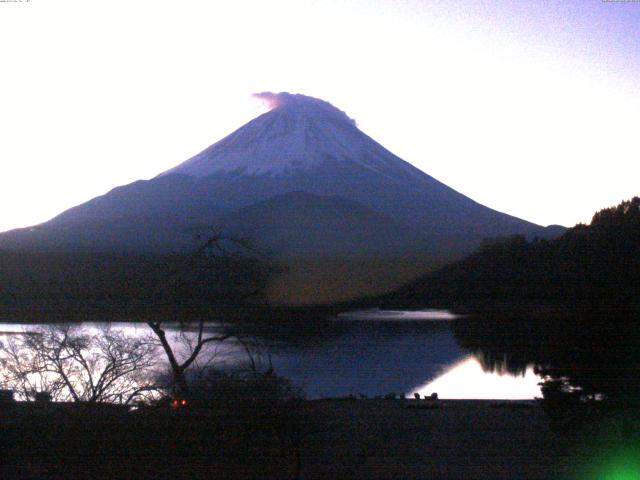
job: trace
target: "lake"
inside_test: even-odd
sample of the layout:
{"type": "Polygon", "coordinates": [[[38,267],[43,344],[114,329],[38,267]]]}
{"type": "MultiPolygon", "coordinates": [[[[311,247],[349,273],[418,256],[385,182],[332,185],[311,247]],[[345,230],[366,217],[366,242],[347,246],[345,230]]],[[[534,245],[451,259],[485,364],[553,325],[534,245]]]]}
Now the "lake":
{"type": "MultiPolygon", "coordinates": [[[[214,358],[213,363],[221,368],[237,368],[248,364],[249,356],[263,368],[271,366],[277,374],[286,378],[303,390],[307,398],[341,397],[349,395],[373,397],[394,393],[413,397],[415,393],[426,395],[436,392],[440,398],[477,399],[531,399],[542,396],[538,384],[542,380],[534,373],[531,365],[525,365],[516,371],[496,367],[496,362],[488,364],[482,356],[462,346],[454,331],[456,323],[462,320],[449,312],[441,310],[397,311],[370,310],[346,313],[318,322],[308,323],[227,325],[215,323],[207,324],[207,333],[231,333],[243,340],[231,339],[219,344],[210,344],[204,356],[214,358]]],[[[108,325],[136,336],[152,333],[144,323],[82,323],[82,328],[93,332],[108,325]]],[[[5,336],[35,329],[40,326],[0,323],[0,335],[5,336]]],[[[174,342],[178,340],[179,330],[174,325],[172,329],[174,342]]]]}

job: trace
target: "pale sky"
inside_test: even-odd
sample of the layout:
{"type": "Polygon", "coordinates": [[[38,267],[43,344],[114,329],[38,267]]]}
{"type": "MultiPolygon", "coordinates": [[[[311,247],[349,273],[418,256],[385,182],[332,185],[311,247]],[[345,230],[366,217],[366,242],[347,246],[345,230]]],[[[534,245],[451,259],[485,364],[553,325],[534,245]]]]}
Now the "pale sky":
{"type": "Polygon", "coordinates": [[[265,110],[250,94],[265,91],[301,93],[327,100],[356,120],[362,130],[403,159],[482,204],[537,223],[570,225],[589,221],[594,211],[640,194],[640,2],[499,0],[294,1],[98,0],[0,1],[0,202],[0,230],[35,224],[122,184],[151,177],[182,162],[265,110]]]}

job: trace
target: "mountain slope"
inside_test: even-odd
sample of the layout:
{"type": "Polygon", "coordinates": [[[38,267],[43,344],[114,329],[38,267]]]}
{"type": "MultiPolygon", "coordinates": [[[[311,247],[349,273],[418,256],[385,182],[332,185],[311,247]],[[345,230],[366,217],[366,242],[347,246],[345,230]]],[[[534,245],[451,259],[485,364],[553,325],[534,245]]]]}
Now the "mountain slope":
{"type": "Polygon", "coordinates": [[[277,257],[301,257],[318,256],[319,252],[328,257],[347,256],[356,257],[379,256],[396,256],[428,250],[429,242],[426,236],[411,228],[348,199],[332,196],[320,196],[303,192],[290,192],[270,198],[233,212],[220,220],[220,229],[241,238],[263,239],[262,246],[277,257]]]}
{"type": "Polygon", "coordinates": [[[242,206],[273,195],[290,191],[304,191],[320,195],[344,196],[428,233],[472,237],[473,245],[481,238],[515,233],[533,235],[542,233],[539,226],[482,206],[431,177],[393,154],[358,129],[353,121],[342,112],[324,101],[300,95],[281,94],[262,94],[271,100],[274,108],[189,160],[162,174],[160,178],[175,174],[183,174],[207,184],[225,206],[242,206]],[[242,192],[242,197],[238,199],[237,192],[242,192]]]}
{"type": "Polygon", "coordinates": [[[326,168],[327,162],[336,161],[343,164],[354,164],[382,175],[398,175],[404,173],[405,177],[419,176],[420,172],[385,149],[360,131],[347,115],[327,102],[311,97],[286,93],[273,94],[263,93],[256,96],[269,98],[273,109],[253,120],[197,155],[161,175],[180,173],[199,178],[205,178],[217,173],[241,172],[245,175],[256,176],[264,174],[271,176],[284,176],[299,172],[307,172],[318,166],[326,168]]]}
{"type": "Polygon", "coordinates": [[[61,246],[74,247],[74,242],[85,248],[179,249],[190,245],[188,232],[192,226],[211,222],[232,211],[283,193],[299,191],[320,195],[344,197],[423,232],[432,238],[432,250],[434,254],[455,256],[475,248],[483,238],[511,234],[548,237],[541,227],[485,207],[464,196],[400,159],[360,131],[346,115],[326,102],[308,97],[283,93],[269,96],[275,107],[187,161],[151,180],[134,182],[65,212],[37,228],[1,236],[0,245],[61,246]],[[119,237],[87,234],[87,229],[99,229],[111,223],[131,226],[121,230],[119,237]],[[163,231],[157,241],[145,243],[150,235],[140,235],[140,223],[163,231]]]}
{"type": "MultiPolygon", "coordinates": [[[[478,246],[484,238],[516,234],[547,237],[557,232],[488,208],[450,188],[396,156],[359,130],[353,120],[327,102],[302,95],[262,93],[260,97],[269,101],[273,108],[185,162],[151,179],[122,186],[71,209],[40,225],[0,234],[0,247],[12,249],[155,253],[191,251],[196,247],[198,234],[218,228],[228,233],[248,236],[258,246],[276,253],[278,257],[312,261],[317,269],[323,259],[332,258],[340,266],[345,259],[357,256],[389,266],[400,259],[405,262],[418,257],[440,262],[461,257],[478,246]]],[[[388,289],[409,279],[404,273],[383,279],[379,289],[388,289]]],[[[425,265],[411,260],[413,265],[425,265]]]]}

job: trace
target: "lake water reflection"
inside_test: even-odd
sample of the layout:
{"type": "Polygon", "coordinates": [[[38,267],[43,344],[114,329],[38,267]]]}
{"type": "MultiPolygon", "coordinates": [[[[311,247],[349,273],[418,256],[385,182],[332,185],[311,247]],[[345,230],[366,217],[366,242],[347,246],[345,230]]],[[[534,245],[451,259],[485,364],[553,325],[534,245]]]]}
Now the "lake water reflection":
{"type": "Polygon", "coordinates": [[[429,382],[416,388],[415,392],[424,397],[436,391],[441,399],[497,399],[524,400],[542,397],[540,386],[541,378],[535,374],[533,367],[528,367],[523,374],[514,374],[483,371],[482,365],[473,355],[469,355],[429,382]]]}
{"type": "MultiPolygon", "coordinates": [[[[211,324],[206,326],[209,331],[234,333],[245,342],[227,341],[222,345],[211,345],[208,354],[216,353],[216,364],[229,369],[247,363],[246,345],[250,344],[256,358],[303,389],[307,398],[339,397],[352,394],[373,397],[390,393],[412,395],[416,392],[423,394],[438,392],[440,398],[461,398],[530,399],[540,395],[539,379],[530,368],[515,374],[483,371],[482,362],[459,345],[453,330],[456,317],[448,312],[436,310],[425,310],[417,312],[360,311],[302,326],[292,322],[286,325],[276,324],[231,325],[211,324]]],[[[132,335],[146,335],[151,333],[146,324],[110,323],[111,328],[123,329],[132,335]]],[[[38,328],[6,323],[0,325],[0,335],[38,328]]],[[[85,323],[82,327],[92,331],[102,328],[107,324],[85,323]]]]}

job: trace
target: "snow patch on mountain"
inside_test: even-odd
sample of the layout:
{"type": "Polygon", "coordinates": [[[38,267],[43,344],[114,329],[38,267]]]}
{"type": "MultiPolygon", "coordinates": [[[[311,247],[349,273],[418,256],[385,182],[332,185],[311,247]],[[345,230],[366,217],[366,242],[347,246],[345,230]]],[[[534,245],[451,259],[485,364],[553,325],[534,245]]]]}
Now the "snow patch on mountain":
{"type": "Polygon", "coordinates": [[[221,172],[227,173],[234,172],[249,175],[262,175],[279,176],[308,171],[325,163],[334,162],[355,163],[367,169],[386,176],[407,175],[414,176],[422,173],[384,148],[357,128],[355,121],[326,101],[298,94],[262,92],[254,95],[268,104],[272,110],[260,116],[190,159],[160,175],[179,173],[201,178],[221,172]]]}
{"type": "Polygon", "coordinates": [[[348,122],[356,126],[355,120],[347,116],[346,113],[338,109],[328,102],[320,99],[300,94],[293,94],[286,92],[275,93],[271,92],[261,92],[259,93],[254,93],[252,97],[262,100],[272,110],[278,108],[296,109],[300,111],[306,111],[312,115],[316,112],[323,112],[327,115],[331,115],[348,122]]]}

